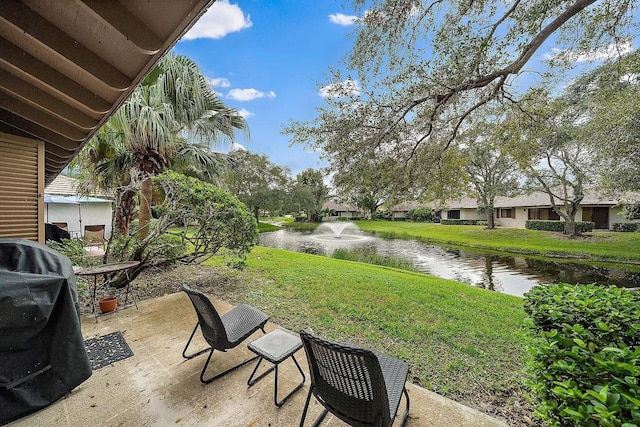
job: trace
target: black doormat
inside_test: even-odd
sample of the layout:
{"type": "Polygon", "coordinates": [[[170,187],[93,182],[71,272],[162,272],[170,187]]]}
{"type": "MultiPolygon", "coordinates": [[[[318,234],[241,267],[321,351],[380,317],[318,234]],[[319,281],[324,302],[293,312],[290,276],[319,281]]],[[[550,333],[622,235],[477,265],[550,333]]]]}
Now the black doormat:
{"type": "Polygon", "coordinates": [[[91,364],[93,371],[116,362],[134,356],[124,337],[120,331],[116,331],[102,336],[98,338],[93,338],[85,340],[84,342],[91,364]]]}

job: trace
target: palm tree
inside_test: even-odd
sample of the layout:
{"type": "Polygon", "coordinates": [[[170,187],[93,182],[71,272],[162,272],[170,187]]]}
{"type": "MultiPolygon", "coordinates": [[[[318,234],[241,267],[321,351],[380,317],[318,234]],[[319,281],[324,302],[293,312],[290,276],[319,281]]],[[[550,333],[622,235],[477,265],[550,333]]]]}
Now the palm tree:
{"type": "MultiPolygon", "coordinates": [[[[156,67],[143,81],[113,117],[114,126],[122,131],[125,145],[133,157],[134,168],[139,172],[142,178],[140,197],[139,228],[138,232],[141,239],[147,237],[151,214],[152,188],[150,178],[166,169],[179,151],[184,149],[185,137],[194,141],[205,141],[210,144],[220,142],[224,137],[233,141],[235,130],[246,130],[247,126],[246,122],[235,110],[227,108],[215,95],[195,63],[187,57],[171,54],[162,59],[156,67]]],[[[206,156],[209,161],[216,156],[206,156]]]]}
{"type": "Polygon", "coordinates": [[[132,179],[133,165],[133,158],[130,152],[126,150],[121,133],[108,121],[91,139],[86,146],[74,160],[72,166],[77,167],[81,170],[79,192],[86,194],[94,193],[98,189],[105,191],[112,191],[115,199],[115,225],[120,235],[128,236],[130,226],[135,216],[137,189],[132,179]]]}

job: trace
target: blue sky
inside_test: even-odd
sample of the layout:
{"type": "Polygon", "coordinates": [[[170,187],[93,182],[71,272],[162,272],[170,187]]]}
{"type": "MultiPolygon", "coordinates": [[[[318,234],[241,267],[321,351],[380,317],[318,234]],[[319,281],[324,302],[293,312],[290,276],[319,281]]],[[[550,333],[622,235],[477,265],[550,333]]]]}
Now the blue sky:
{"type": "MultiPolygon", "coordinates": [[[[328,68],[338,66],[341,59],[352,49],[354,12],[343,9],[343,0],[269,0],[217,0],[209,10],[175,46],[174,51],[187,56],[196,61],[226,105],[235,108],[245,116],[250,128],[250,140],[237,140],[250,151],[266,154],[273,163],[290,168],[293,176],[309,167],[315,169],[328,165],[320,160],[320,155],[301,145],[290,146],[290,137],[280,133],[283,126],[291,120],[310,120],[316,116],[315,108],[323,103],[318,86],[328,80],[328,68]]],[[[524,69],[542,71],[544,59],[557,54],[553,40],[549,40],[524,69]]],[[[573,57],[575,61],[589,67],[587,60],[609,56],[610,52],[603,50],[589,56],[573,57]]],[[[539,78],[538,74],[534,72],[518,77],[517,84],[530,84],[539,78]]],[[[629,43],[622,47],[627,52],[636,46],[629,43]]],[[[222,152],[230,149],[228,145],[214,148],[222,152]]]]}
{"type": "MultiPolygon", "coordinates": [[[[312,119],[315,115],[315,108],[323,103],[318,91],[319,82],[325,81],[329,66],[338,65],[339,61],[351,48],[353,41],[348,36],[354,28],[349,23],[348,12],[342,9],[341,1],[326,0],[318,1],[283,0],[265,2],[257,0],[218,0],[209,11],[175,47],[174,51],[192,58],[211,81],[213,87],[227,105],[236,108],[245,116],[250,128],[250,141],[237,140],[250,151],[266,154],[273,163],[291,168],[293,176],[305,169],[326,166],[326,163],[320,163],[319,154],[299,145],[289,147],[289,136],[280,134],[281,129],[290,119],[301,120],[312,119]]],[[[222,152],[229,147],[217,147],[222,152]]]]}

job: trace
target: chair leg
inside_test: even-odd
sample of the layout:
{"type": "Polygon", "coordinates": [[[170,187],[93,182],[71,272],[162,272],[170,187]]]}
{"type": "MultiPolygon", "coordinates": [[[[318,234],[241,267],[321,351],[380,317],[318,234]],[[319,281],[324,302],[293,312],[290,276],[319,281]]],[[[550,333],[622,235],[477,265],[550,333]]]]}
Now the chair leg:
{"type": "Polygon", "coordinates": [[[208,354],[207,360],[201,372],[200,378],[201,382],[206,384],[210,383],[219,378],[235,370],[236,369],[241,367],[258,359],[260,356],[255,356],[242,362],[241,363],[230,368],[223,372],[208,378],[205,378],[204,375],[210,361],[215,350],[215,349],[211,348],[209,355],[208,354]]]}
{"type": "Polygon", "coordinates": [[[302,415],[300,422],[299,427],[303,427],[307,412],[311,397],[312,396],[313,384],[312,384],[309,389],[302,415]]]}
{"type": "MultiPolygon", "coordinates": [[[[303,412],[300,422],[299,427],[303,427],[311,397],[313,392],[313,384],[311,384],[309,390],[303,412]]],[[[324,408],[322,412],[314,422],[312,427],[318,427],[324,419],[328,413],[328,409],[324,408]]]]}
{"type": "Polygon", "coordinates": [[[294,388],[282,399],[279,402],[277,398],[278,392],[278,365],[275,365],[274,396],[274,404],[278,407],[282,407],[287,400],[298,390],[303,387],[306,378],[300,366],[293,355],[291,357],[297,367],[302,378],[302,382],[300,383],[294,388]]]}
{"type": "Polygon", "coordinates": [[[405,386],[403,391],[405,395],[406,401],[406,408],[402,421],[400,425],[401,427],[405,426],[406,423],[408,418],[409,413],[410,403],[408,392],[406,386],[405,386]]]}
{"type": "Polygon", "coordinates": [[[206,348],[199,351],[190,355],[186,354],[188,348],[199,326],[199,322],[198,324],[197,322],[192,333],[184,349],[182,354],[183,358],[187,359],[191,359],[210,350],[212,348],[210,347],[206,348]]]}

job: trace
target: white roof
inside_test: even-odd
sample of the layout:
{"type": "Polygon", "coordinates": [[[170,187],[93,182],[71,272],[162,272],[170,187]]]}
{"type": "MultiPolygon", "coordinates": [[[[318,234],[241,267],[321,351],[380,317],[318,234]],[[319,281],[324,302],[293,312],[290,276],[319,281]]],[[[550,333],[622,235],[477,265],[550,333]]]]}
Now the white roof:
{"type": "Polygon", "coordinates": [[[76,196],[65,196],[49,195],[45,194],[44,199],[45,203],[54,204],[69,204],[92,203],[112,203],[112,201],[108,199],[104,199],[96,197],[76,196]]]}

